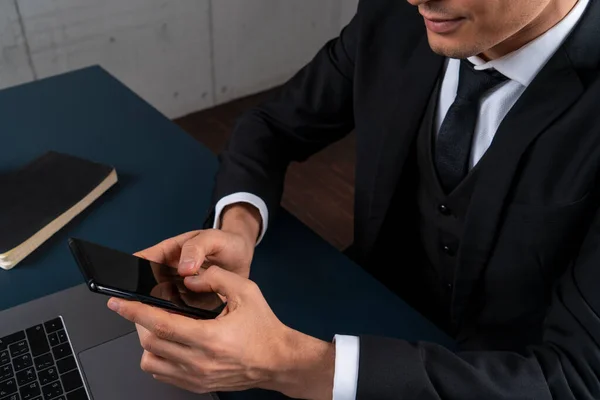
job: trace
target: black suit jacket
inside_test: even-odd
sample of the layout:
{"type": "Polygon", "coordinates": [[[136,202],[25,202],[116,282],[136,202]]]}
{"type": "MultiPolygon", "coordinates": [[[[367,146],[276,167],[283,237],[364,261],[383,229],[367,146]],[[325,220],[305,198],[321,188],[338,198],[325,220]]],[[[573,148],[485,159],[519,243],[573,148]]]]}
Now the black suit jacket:
{"type": "MultiPolygon", "coordinates": [[[[434,344],[361,336],[358,397],[384,399],[600,399],[600,105],[600,2],[592,0],[580,24],[530,85],[502,123],[490,148],[480,162],[479,175],[466,220],[459,254],[451,315],[460,328],[455,333],[461,350],[454,353],[434,344]]],[[[279,207],[285,171],[290,161],[301,161],[355,129],[357,137],[357,155],[355,201],[355,250],[359,260],[370,259],[397,184],[402,187],[402,173],[429,97],[445,61],[428,47],[423,21],[416,9],[401,0],[363,0],[350,24],[283,87],[278,96],[242,116],[226,149],[220,156],[221,166],[216,180],[215,201],[234,192],[249,191],[263,198],[272,213],[279,207]]],[[[399,265],[386,264],[401,276],[415,266],[405,261],[399,265]]],[[[400,242],[397,260],[404,253],[400,242]]]]}

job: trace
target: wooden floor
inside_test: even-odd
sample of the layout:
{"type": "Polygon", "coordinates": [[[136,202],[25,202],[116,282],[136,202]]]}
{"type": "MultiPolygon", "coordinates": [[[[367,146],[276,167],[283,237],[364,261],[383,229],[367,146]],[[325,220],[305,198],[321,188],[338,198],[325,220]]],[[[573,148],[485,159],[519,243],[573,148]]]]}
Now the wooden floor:
{"type": "MultiPolygon", "coordinates": [[[[355,149],[355,138],[352,134],[343,140],[324,150],[304,163],[294,163],[288,171],[282,205],[322,237],[340,250],[348,246],[353,239],[353,208],[355,149]]],[[[247,109],[259,103],[271,93],[265,92],[177,119],[175,122],[194,137],[217,154],[222,150],[238,116],[247,109]]]]}

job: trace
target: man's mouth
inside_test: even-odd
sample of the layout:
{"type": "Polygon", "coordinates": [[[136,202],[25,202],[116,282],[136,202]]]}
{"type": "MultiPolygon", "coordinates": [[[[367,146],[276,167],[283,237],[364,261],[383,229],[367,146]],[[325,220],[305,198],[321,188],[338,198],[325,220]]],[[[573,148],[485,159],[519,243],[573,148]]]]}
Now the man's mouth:
{"type": "Polygon", "coordinates": [[[439,34],[447,34],[452,32],[456,30],[466,19],[462,17],[451,18],[447,17],[431,16],[422,14],[427,28],[430,31],[439,34]]]}

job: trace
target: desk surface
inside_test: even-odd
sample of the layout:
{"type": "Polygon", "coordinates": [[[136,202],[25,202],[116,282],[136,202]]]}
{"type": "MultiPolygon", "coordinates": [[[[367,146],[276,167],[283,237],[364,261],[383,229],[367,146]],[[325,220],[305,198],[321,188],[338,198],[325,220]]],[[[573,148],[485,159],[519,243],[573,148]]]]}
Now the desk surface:
{"type": "MultiPolygon", "coordinates": [[[[48,150],[64,152],[113,165],[119,174],[120,183],[11,271],[0,271],[0,310],[82,283],[82,279],[65,243],[69,236],[80,237],[128,252],[145,248],[171,236],[201,227],[209,202],[217,161],[212,153],[98,66],[85,69],[0,91],[0,136],[3,153],[0,163],[0,173],[16,169],[48,150]]],[[[291,327],[330,341],[334,334],[375,334],[414,340],[425,340],[451,345],[448,338],[370,276],[286,212],[282,212],[257,250],[252,269],[252,279],[256,281],[279,318],[291,327]]],[[[257,392],[224,394],[222,398],[245,398],[257,392]]],[[[278,397],[271,393],[261,393],[267,397],[278,397]]]]}

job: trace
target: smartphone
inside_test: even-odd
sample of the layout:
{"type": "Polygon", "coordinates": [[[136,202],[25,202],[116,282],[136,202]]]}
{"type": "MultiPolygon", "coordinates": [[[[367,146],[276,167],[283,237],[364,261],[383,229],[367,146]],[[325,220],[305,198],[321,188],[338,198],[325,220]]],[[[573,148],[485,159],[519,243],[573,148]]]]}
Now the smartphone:
{"type": "Polygon", "coordinates": [[[124,299],[137,301],[191,317],[202,319],[214,319],[220,314],[226,305],[216,293],[198,293],[188,290],[183,283],[183,278],[178,273],[176,268],[146,260],[126,253],[76,238],[70,238],[68,242],[71,251],[81,271],[89,289],[93,292],[124,299]]]}

